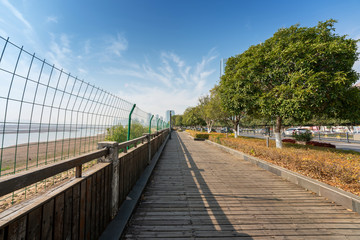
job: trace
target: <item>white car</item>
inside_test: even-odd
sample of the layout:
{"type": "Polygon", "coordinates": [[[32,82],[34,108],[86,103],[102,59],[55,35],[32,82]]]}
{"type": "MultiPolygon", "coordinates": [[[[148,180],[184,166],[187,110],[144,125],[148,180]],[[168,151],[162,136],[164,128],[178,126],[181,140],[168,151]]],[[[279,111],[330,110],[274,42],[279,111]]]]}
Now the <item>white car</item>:
{"type": "Polygon", "coordinates": [[[308,129],[298,128],[289,128],[285,130],[284,131],[284,135],[289,136],[290,136],[294,133],[304,133],[308,131],[308,129]]]}

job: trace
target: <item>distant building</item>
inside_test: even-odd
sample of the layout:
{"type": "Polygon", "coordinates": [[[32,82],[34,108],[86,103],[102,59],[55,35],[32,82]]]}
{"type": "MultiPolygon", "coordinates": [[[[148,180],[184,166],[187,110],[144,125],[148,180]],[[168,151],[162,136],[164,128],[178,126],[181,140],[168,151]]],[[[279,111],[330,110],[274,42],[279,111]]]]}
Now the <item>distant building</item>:
{"type": "Polygon", "coordinates": [[[175,111],[173,110],[167,110],[166,113],[165,118],[165,122],[169,122],[170,120],[170,113],[171,111],[171,115],[174,116],[175,115],[175,111]]]}

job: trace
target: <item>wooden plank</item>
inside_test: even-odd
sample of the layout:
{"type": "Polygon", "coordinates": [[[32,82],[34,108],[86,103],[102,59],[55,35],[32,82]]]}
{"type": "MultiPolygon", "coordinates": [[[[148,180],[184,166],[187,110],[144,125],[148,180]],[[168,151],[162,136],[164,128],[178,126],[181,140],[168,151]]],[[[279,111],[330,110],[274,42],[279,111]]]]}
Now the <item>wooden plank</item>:
{"type": "Polygon", "coordinates": [[[86,213],[86,196],[87,190],[86,186],[87,182],[86,180],[80,183],[80,197],[79,222],[79,228],[78,232],[79,236],[79,240],[81,240],[85,239],[86,213]]]}
{"type": "Polygon", "coordinates": [[[110,219],[109,218],[110,209],[109,208],[109,198],[110,200],[109,193],[109,167],[108,167],[103,170],[105,170],[104,185],[104,227],[106,227],[109,222],[110,219]]]}
{"type": "Polygon", "coordinates": [[[63,219],[64,223],[63,232],[64,239],[71,239],[72,231],[72,223],[73,211],[72,213],[73,207],[73,189],[71,188],[67,190],[66,190],[64,194],[64,214],[63,219]]]}
{"type": "Polygon", "coordinates": [[[42,217],[42,207],[38,207],[38,208],[32,211],[28,214],[28,222],[26,238],[29,239],[40,239],[41,235],[42,217]]]}
{"type": "Polygon", "coordinates": [[[76,178],[78,178],[82,177],[82,165],[78,166],[76,166],[75,175],[76,178]]]}
{"type": "Polygon", "coordinates": [[[96,205],[95,216],[95,238],[97,239],[100,233],[100,207],[101,183],[101,172],[97,172],[95,176],[96,186],[96,200],[95,207],[96,205]]]}
{"type": "Polygon", "coordinates": [[[123,164],[124,176],[123,178],[124,182],[124,187],[123,191],[124,189],[123,195],[124,193],[124,201],[128,193],[129,183],[129,171],[128,156],[125,156],[124,159],[124,163],[123,161],[124,165],[123,164]]]}
{"type": "Polygon", "coordinates": [[[64,207],[65,195],[66,194],[62,193],[55,198],[54,215],[54,240],[61,239],[63,239],[64,229],[64,207]]]}
{"type": "Polygon", "coordinates": [[[124,149],[129,146],[135,143],[142,142],[144,138],[145,139],[148,137],[144,136],[143,136],[132,140],[131,140],[121,143],[119,143],[119,149],[124,149]]]}
{"type": "MultiPolygon", "coordinates": [[[[183,135],[180,139],[176,137],[169,142],[159,161],[154,173],[152,180],[149,184],[124,236],[132,239],[143,238],[211,238],[223,239],[227,238],[266,239],[270,237],[292,239],[346,239],[350,236],[354,239],[360,239],[360,215],[350,212],[338,205],[330,202],[324,198],[316,196],[300,188],[231,155],[212,148],[201,142],[195,142],[183,135]]],[[[162,136],[153,139],[153,154],[162,142],[162,136]]]]}
{"type": "Polygon", "coordinates": [[[91,195],[91,224],[90,235],[91,239],[96,239],[95,234],[96,236],[96,220],[97,222],[96,215],[96,195],[97,191],[96,186],[97,183],[96,178],[96,173],[91,176],[92,180],[92,184],[91,186],[92,190],[91,195]]]}
{"type": "Polygon", "coordinates": [[[24,171],[18,174],[0,178],[0,196],[2,196],[40,181],[80,165],[95,159],[99,158],[108,154],[108,149],[104,148],[90,153],[75,157],[55,163],[47,165],[41,167],[26,171],[24,171]]]}
{"type": "Polygon", "coordinates": [[[49,240],[53,239],[54,219],[54,204],[55,200],[53,199],[49,200],[51,201],[46,202],[43,206],[42,222],[41,235],[41,239],[45,240],[49,239],[49,240]]]}
{"type": "Polygon", "coordinates": [[[86,213],[85,232],[85,239],[90,239],[91,237],[91,232],[92,210],[92,178],[90,177],[89,176],[86,180],[86,213]]]}
{"type": "MultiPolygon", "coordinates": [[[[123,193],[124,186],[124,182],[123,178],[124,178],[123,174],[124,170],[123,163],[123,158],[119,158],[119,190],[118,188],[119,194],[119,205],[120,207],[122,203],[124,198],[123,193]]],[[[110,186],[109,186],[110,188],[108,189],[109,193],[109,196],[111,196],[111,192],[112,190],[110,186]]],[[[111,177],[109,174],[110,180],[111,183],[112,175],[112,171],[108,173],[111,174],[111,177]]]]}
{"type": "Polygon", "coordinates": [[[5,238],[5,232],[7,228],[8,227],[4,228],[6,227],[0,229],[0,240],[4,240],[5,238]]]}
{"type": "Polygon", "coordinates": [[[101,172],[101,184],[100,191],[101,189],[100,200],[100,217],[99,230],[99,234],[100,232],[101,234],[105,227],[104,222],[105,200],[105,169],[102,169],[101,172]]]}
{"type": "Polygon", "coordinates": [[[72,217],[72,225],[71,223],[72,229],[72,233],[71,238],[74,239],[78,239],[79,237],[79,228],[80,210],[81,212],[80,205],[80,194],[81,182],[73,187],[73,197],[72,202],[73,200],[72,217]]]}
{"type": "Polygon", "coordinates": [[[9,224],[8,231],[8,239],[25,239],[26,237],[26,230],[27,220],[27,216],[23,216],[23,217],[9,224]]]}

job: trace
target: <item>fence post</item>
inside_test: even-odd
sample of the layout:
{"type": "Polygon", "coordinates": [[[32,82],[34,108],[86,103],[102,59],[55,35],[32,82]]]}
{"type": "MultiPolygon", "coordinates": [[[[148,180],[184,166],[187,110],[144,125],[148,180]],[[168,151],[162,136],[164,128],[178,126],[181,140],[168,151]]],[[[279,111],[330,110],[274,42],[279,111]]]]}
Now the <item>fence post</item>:
{"type": "Polygon", "coordinates": [[[172,118],[171,114],[171,110],[170,109],[169,116],[170,114],[169,127],[169,139],[171,139],[171,116],[172,118]]]}
{"type": "Polygon", "coordinates": [[[110,214],[112,219],[114,218],[118,211],[119,199],[120,194],[119,191],[119,178],[120,166],[118,154],[119,150],[119,146],[117,142],[108,141],[106,142],[99,142],[98,145],[98,149],[101,149],[105,147],[109,149],[109,154],[103,158],[99,159],[102,162],[108,162],[112,163],[112,167],[111,171],[112,171],[111,187],[110,214]]]}
{"type": "Polygon", "coordinates": [[[152,120],[154,116],[155,115],[152,115],[149,122],[149,134],[151,134],[151,126],[152,120]]]}
{"type": "Polygon", "coordinates": [[[131,117],[134,110],[136,106],[136,104],[134,104],[129,114],[128,129],[127,137],[127,141],[131,140],[130,139],[131,127],[131,117]]]}
{"type": "Polygon", "coordinates": [[[159,129],[159,124],[160,118],[158,118],[157,123],[157,133],[159,129]]]}
{"type": "Polygon", "coordinates": [[[346,137],[348,144],[349,142],[349,134],[350,133],[346,132],[346,137]]]}
{"type": "Polygon", "coordinates": [[[149,127],[148,142],[148,151],[149,155],[148,164],[150,164],[151,160],[151,126],[152,120],[154,116],[155,115],[152,115],[149,122],[149,127]]]}

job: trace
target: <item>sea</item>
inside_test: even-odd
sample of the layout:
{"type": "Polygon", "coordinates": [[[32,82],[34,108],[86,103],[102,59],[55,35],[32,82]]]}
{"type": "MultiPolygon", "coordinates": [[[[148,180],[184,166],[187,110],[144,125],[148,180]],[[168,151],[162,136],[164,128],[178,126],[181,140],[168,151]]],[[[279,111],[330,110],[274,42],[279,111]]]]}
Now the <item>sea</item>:
{"type": "Polygon", "coordinates": [[[0,148],[4,148],[13,146],[23,144],[38,142],[43,142],[52,141],[71,138],[77,138],[95,136],[106,133],[107,126],[94,125],[68,124],[45,124],[35,123],[29,124],[19,123],[8,123],[4,124],[0,124],[0,148]]]}

